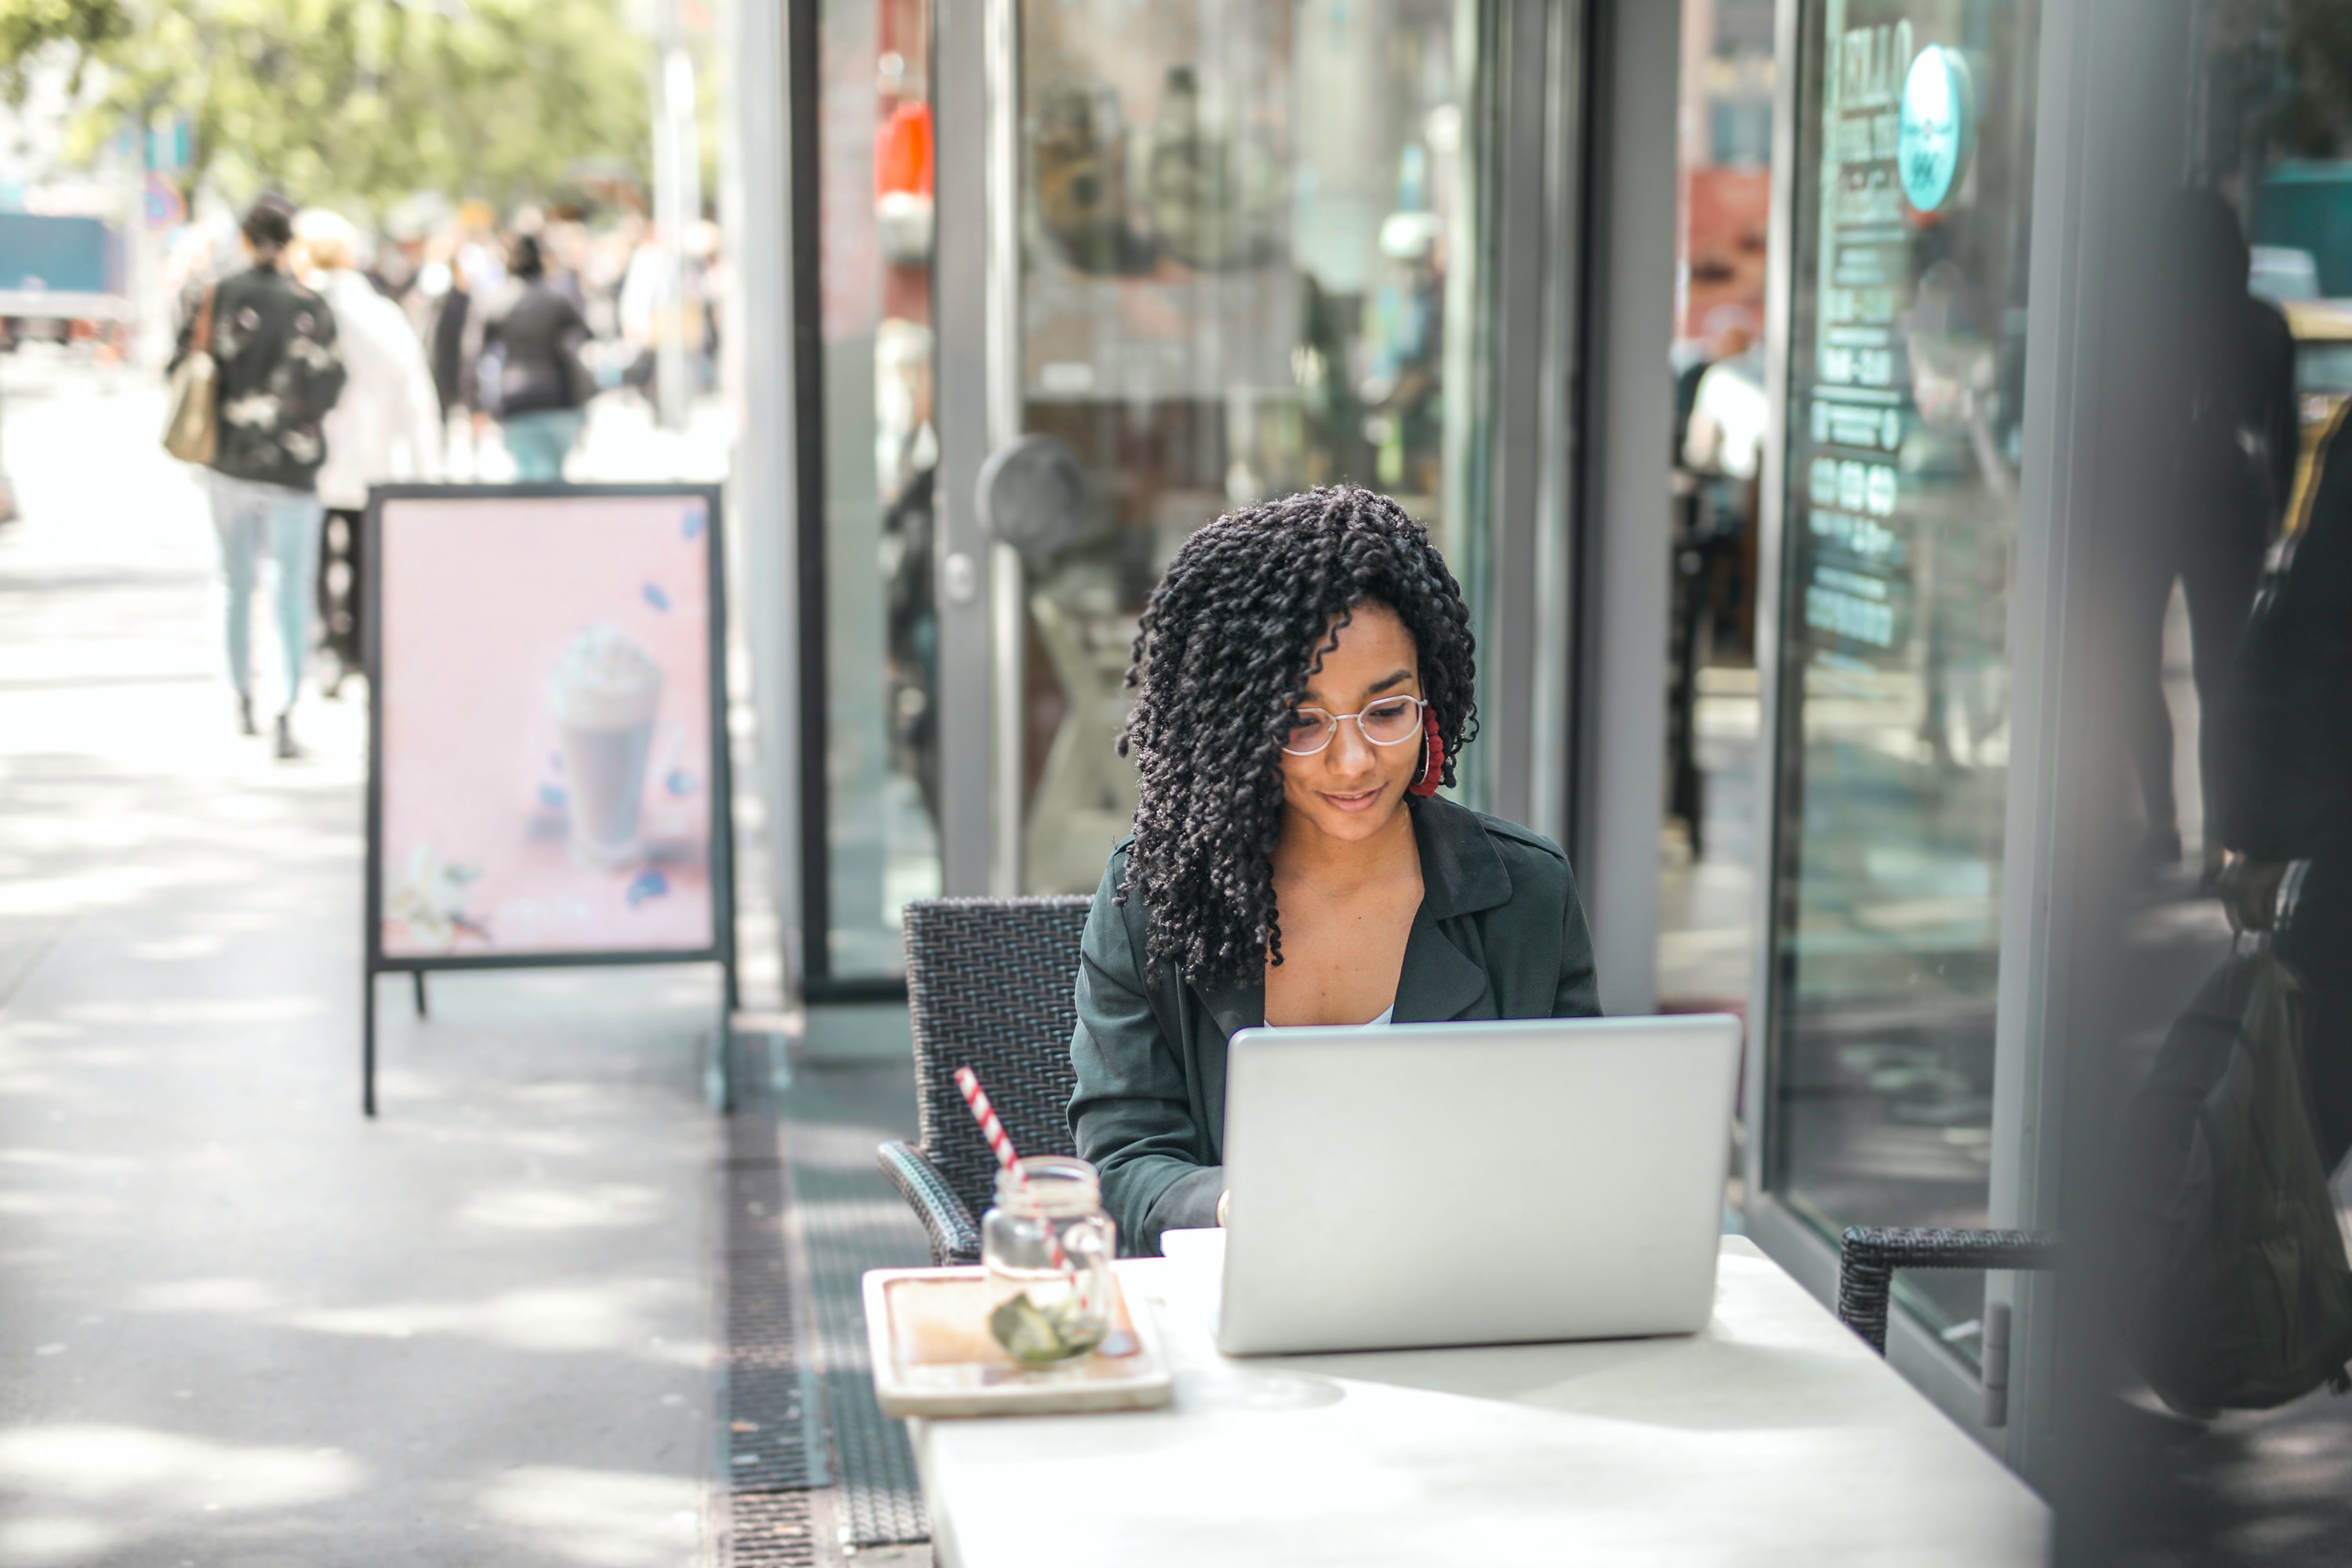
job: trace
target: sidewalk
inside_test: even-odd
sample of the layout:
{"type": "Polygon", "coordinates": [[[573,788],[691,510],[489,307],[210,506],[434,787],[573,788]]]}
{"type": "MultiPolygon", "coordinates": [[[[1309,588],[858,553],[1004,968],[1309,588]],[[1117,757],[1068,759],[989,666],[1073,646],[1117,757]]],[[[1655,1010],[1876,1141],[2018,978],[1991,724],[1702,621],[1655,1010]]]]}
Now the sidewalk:
{"type": "Polygon", "coordinates": [[[357,1080],[363,702],[305,700],[296,722],[312,759],[283,765],[236,733],[217,646],[213,543],[197,488],[156,446],[161,395],[131,376],[110,396],[81,373],[18,355],[0,362],[5,457],[26,518],[0,528],[0,1563],[18,1565],[684,1564],[702,1561],[712,1456],[709,1258],[719,1129],[703,1099],[702,1068],[719,999],[716,975],[691,969],[436,976],[430,1023],[413,1018],[404,984],[384,984],[381,1121],[359,1118],[357,1080]]]}

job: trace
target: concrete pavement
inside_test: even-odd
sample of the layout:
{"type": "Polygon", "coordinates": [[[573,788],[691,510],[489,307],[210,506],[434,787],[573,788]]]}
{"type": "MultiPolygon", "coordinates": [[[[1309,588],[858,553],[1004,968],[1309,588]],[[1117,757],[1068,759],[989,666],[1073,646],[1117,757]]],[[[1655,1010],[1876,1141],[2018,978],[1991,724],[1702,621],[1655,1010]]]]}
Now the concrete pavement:
{"type": "Polygon", "coordinates": [[[385,982],[382,1121],[359,1119],[357,1077],[363,703],[305,701],[297,727],[316,755],[289,765],[235,733],[217,638],[213,543],[196,486],[158,447],[161,395],[134,376],[108,395],[87,373],[20,355],[0,362],[6,458],[26,516],[0,529],[0,1564],[683,1564],[702,1561],[710,1456],[710,1176],[719,1140],[701,1092],[717,977],[693,969],[437,976],[431,1023],[411,1018],[404,984],[385,982]]]}

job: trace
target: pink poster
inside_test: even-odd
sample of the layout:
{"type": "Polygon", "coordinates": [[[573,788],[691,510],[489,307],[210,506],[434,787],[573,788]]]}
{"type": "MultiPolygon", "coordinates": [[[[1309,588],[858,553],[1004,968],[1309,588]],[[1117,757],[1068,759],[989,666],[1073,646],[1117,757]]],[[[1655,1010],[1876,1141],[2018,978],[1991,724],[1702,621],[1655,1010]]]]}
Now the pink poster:
{"type": "Polygon", "coordinates": [[[384,497],[380,510],[377,770],[382,952],[385,959],[711,952],[715,951],[712,707],[712,507],[708,492],[505,496],[476,492],[384,497]]]}

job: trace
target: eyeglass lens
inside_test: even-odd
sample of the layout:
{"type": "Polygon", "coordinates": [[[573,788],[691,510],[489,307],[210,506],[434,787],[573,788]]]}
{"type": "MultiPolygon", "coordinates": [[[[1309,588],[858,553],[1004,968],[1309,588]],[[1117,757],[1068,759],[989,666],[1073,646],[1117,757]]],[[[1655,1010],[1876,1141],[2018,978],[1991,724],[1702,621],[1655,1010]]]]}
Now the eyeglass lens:
{"type": "Polygon", "coordinates": [[[1355,718],[1367,740],[1380,745],[1395,745],[1413,736],[1420,725],[1420,703],[1412,697],[1396,697],[1372,703],[1357,714],[1334,716],[1314,708],[1295,709],[1284,733],[1283,749],[1295,754],[1308,754],[1321,750],[1331,742],[1341,718],[1355,718]]]}

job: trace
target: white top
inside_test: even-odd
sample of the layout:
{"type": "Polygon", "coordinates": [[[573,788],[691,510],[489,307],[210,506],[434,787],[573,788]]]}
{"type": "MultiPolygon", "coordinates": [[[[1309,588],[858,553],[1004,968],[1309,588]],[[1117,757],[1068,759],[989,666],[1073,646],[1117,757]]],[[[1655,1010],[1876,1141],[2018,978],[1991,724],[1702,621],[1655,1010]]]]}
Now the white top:
{"type": "Polygon", "coordinates": [[[1210,1337],[1222,1271],[1223,1232],[1170,1232],[1169,1257],[1118,1264],[1132,1310],[1154,1312],[1176,1373],[1175,1404],[1162,1412],[908,1422],[941,1561],[954,1568],[1198,1568],[1199,1564],[1498,1565],[1521,1563],[1797,1565],[1904,1563],[1908,1568],[2001,1568],[2046,1559],[2048,1517],[2038,1499],[1743,1237],[1724,1238],[1715,1319],[1700,1334],[1644,1340],[1240,1360],[1219,1357],[1210,1337]]]}
{"type": "MultiPolygon", "coordinates": [[[[1360,1026],[1365,1028],[1371,1028],[1391,1026],[1393,1022],[1394,1005],[1392,1002],[1381,1014],[1360,1026]]],[[[1267,1028],[1335,1027],[1342,1026],[1277,1026],[1266,1024],[1267,1028]]]]}
{"type": "Polygon", "coordinates": [[[322,424],[327,455],[316,481],[321,505],[354,510],[364,506],[369,485],[394,479],[438,479],[442,471],[440,410],[423,342],[404,311],[356,271],[338,270],[327,276],[321,291],[335,319],[339,351],[348,373],[344,390],[322,424]]]}

